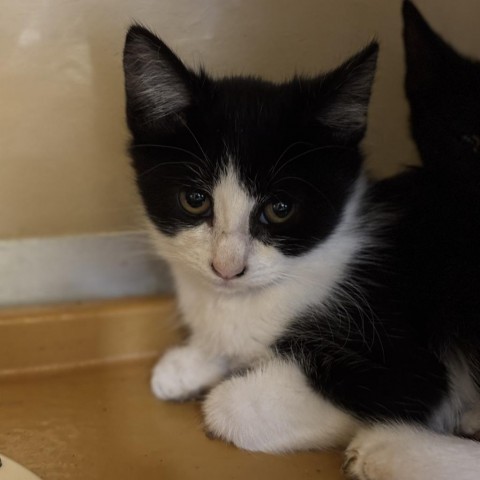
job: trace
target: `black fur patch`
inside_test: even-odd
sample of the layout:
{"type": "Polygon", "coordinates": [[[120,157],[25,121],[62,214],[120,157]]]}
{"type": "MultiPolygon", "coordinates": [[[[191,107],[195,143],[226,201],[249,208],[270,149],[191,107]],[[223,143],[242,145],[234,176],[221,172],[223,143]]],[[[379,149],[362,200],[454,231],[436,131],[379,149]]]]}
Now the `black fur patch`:
{"type": "MultiPolygon", "coordinates": [[[[446,369],[449,353],[462,350],[473,371],[480,358],[480,324],[478,317],[480,304],[480,194],[474,197],[459,184],[445,177],[431,175],[422,167],[372,186],[367,211],[380,205],[388,213],[382,227],[377,229],[378,246],[367,248],[352,267],[345,284],[339,284],[337,301],[321,310],[299,318],[274,347],[281,355],[293,356],[303,365],[313,387],[360,418],[426,421],[448,392],[449,384],[446,369]]],[[[365,219],[366,227],[373,218],[367,214],[365,219]]]]}

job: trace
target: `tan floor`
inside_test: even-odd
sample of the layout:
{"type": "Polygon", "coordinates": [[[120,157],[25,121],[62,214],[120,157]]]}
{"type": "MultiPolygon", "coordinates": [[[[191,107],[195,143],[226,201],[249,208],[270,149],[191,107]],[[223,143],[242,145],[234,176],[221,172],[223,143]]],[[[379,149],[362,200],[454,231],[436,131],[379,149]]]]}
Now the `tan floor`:
{"type": "MultiPolygon", "coordinates": [[[[43,372],[34,373],[30,368],[19,369],[17,374],[10,366],[3,375],[0,367],[0,452],[14,459],[47,480],[94,479],[110,480],[189,479],[209,478],[228,479],[341,479],[340,468],[341,456],[335,453],[307,453],[278,456],[248,453],[217,441],[208,440],[202,432],[199,404],[166,404],[153,398],[148,389],[149,370],[153,361],[152,353],[148,351],[143,360],[114,361],[122,356],[142,356],[140,352],[120,350],[122,355],[106,359],[111,363],[103,364],[97,359],[84,359],[98,365],[62,370],[57,364],[49,374],[48,366],[42,365],[43,372]]],[[[95,344],[98,331],[105,335],[105,326],[127,310],[138,328],[146,328],[151,318],[162,316],[171,308],[171,301],[148,300],[122,304],[70,307],[66,316],[64,309],[44,311],[40,316],[31,311],[18,316],[20,329],[25,329],[27,324],[38,325],[38,317],[45,320],[45,336],[56,327],[55,317],[63,319],[57,324],[64,330],[66,318],[74,325],[78,322],[76,311],[82,318],[87,314],[101,328],[91,331],[91,341],[95,344]]],[[[11,336],[16,317],[14,313],[0,319],[0,340],[3,327],[7,326],[11,336]]],[[[63,340],[67,345],[72,339],[66,333],[63,340]]],[[[142,340],[135,346],[144,348],[146,342],[142,340]]],[[[134,349],[131,340],[127,348],[134,349]]],[[[40,359],[44,351],[39,347],[40,359]]]]}

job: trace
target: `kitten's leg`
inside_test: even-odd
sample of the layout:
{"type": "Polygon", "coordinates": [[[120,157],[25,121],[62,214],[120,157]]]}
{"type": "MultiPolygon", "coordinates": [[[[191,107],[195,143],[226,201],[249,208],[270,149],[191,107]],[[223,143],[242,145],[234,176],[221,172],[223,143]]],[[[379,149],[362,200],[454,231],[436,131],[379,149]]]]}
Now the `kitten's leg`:
{"type": "Polygon", "coordinates": [[[253,451],[275,452],[347,446],[360,424],[348,414],[340,410],[310,388],[304,375],[298,366],[293,363],[278,359],[273,359],[242,375],[235,376],[221,383],[209,393],[203,406],[206,428],[212,435],[233,443],[239,447],[253,451]]]}
{"type": "Polygon", "coordinates": [[[151,378],[151,388],[155,396],[163,400],[183,401],[197,396],[205,390],[219,382],[229,371],[227,359],[209,356],[192,343],[187,345],[173,348],[167,351],[154,367],[151,378]]]}
{"type": "Polygon", "coordinates": [[[474,441],[435,433],[416,427],[405,425],[378,425],[360,431],[348,447],[344,467],[347,477],[356,480],[430,480],[478,480],[480,476],[480,444],[474,441]]]}

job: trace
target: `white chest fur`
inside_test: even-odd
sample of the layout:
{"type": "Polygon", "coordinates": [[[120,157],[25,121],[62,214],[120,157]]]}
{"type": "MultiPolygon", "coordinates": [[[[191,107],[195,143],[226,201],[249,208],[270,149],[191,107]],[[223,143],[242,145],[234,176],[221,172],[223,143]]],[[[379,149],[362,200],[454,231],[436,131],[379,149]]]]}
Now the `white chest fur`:
{"type": "Polygon", "coordinates": [[[227,293],[212,290],[205,286],[197,286],[188,275],[176,271],[175,276],[177,283],[177,295],[184,322],[191,328],[193,341],[213,355],[225,355],[236,365],[248,364],[253,360],[268,355],[268,348],[285,329],[290,321],[311,304],[315,303],[315,297],[307,298],[309,293],[298,288],[291,282],[287,281],[283,284],[270,286],[253,292],[227,293]]]}
{"type": "Polygon", "coordinates": [[[241,366],[269,354],[269,347],[285,330],[293,320],[313,307],[318,308],[329,298],[335,286],[346,274],[349,259],[360,243],[353,232],[346,233],[342,227],[330,239],[301,258],[283,259],[283,271],[288,272],[277,281],[263,287],[253,288],[245,291],[223,292],[205,282],[200,282],[195,275],[172,265],[176,282],[179,305],[184,321],[191,329],[192,341],[212,355],[225,356],[235,365],[241,366]]]}

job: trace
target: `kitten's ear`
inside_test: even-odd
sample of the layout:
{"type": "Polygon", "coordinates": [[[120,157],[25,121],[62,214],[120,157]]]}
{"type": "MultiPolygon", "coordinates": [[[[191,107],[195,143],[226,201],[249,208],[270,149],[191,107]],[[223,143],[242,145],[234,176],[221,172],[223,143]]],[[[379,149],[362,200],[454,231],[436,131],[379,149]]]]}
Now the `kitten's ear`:
{"type": "Polygon", "coordinates": [[[348,142],[357,142],[362,139],[366,131],[368,106],[375,74],[379,47],[377,42],[373,42],[324,78],[323,86],[327,85],[326,103],[322,106],[317,118],[324,125],[330,128],[336,137],[348,142]]]}
{"type": "Polygon", "coordinates": [[[448,64],[455,69],[458,56],[450,46],[432,29],[412,2],[408,0],[404,0],[402,10],[404,24],[403,33],[407,69],[405,84],[407,94],[409,97],[417,92],[421,93],[425,90],[430,91],[435,84],[439,81],[443,81],[445,74],[445,69],[448,64]]]}
{"type": "Polygon", "coordinates": [[[191,104],[192,98],[191,85],[193,74],[188,70],[177,56],[155,35],[143,27],[136,25],[131,27],[127,33],[123,57],[125,80],[127,111],[127,120],[132,131],[153,128],[171,130],[181,121],[186,108],[191,104]]]}

